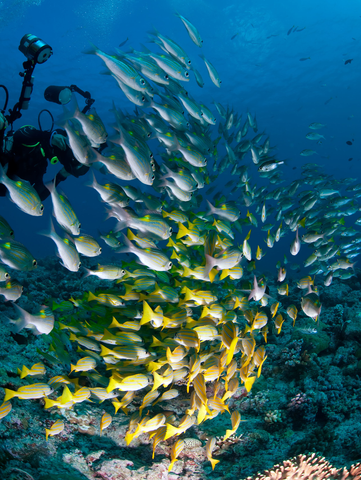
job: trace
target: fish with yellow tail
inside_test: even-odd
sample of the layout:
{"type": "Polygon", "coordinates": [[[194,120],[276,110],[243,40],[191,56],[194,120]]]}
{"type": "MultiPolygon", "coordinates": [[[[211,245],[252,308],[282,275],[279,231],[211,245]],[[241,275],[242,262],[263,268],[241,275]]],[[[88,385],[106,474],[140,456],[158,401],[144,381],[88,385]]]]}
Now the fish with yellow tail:
{"type": "Polygon", "coordinates": [[[241,420],[241,415],[238,411],[234,411],[231,416],[232,429],[226,430],[226,433],[223,438],[223,442],[236,432],[240,424],[241,420]]]}
{"type": "Polygon", "coordinates": [[[112,421],[112,419],[111,415],[106,412],[107,413],[104,413],[101,419],[100,426],[100,433],[110,425],[112,421]]]}
{"type": "Polygon", "coordinates": [[[48,441],[48,437],[60,434],[64,429],[64,422],[60,420],[57,420],[51,427],[50,429],[45,429],[46,435],[46,441],[48,441]]]}
{"type": "Polygon", "coordinates": [[[41,363],[37,363],[39,364],[34,364],[30,369],[23,365],[22,370],[18,369],[18,374],[20,374],[20,378],[22,379],[29,375],[32,376],[43,376],[45,373],[45,366],[41,363]]]}
{"type": "Polygon", "coordinates": [[[184,448],[185,444],[183,440],[182,439],[178,439],[173,445],[171,449],[171,462],[168,468],[168,471],[169,473],[172,469],[174,465],[174,464],[178,459],[178,457],[184,448]]]}
{"type": "Polygon", "coordinates": [[[216,439],[215,437],[211,437],[207,442],[206,447],[206,453],[207,459],[211,462],[212,468],[213,471],[216,465],[216,464],[220,462],[220,460],[215,459],[212,457],[212,453],[216,444],[216,439]]]}

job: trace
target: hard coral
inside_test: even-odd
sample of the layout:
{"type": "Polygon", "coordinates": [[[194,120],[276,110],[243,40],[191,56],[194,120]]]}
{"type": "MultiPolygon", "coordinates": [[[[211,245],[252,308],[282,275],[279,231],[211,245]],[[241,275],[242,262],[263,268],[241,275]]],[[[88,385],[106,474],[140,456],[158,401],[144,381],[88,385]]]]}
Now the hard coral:
{"type": "Polygon", "coordinates": [[[282,465],[275,465],[272,470],[268,470],[262,474],[258,474],[252,477],[247,477],[247,480],[305,480],[361,480],[361,463],[351,466],[350,469],[336,469],[323,457],[317,457],[315,453],[308,455],[299,455],[289,460],[284,461],[282,465]]]}

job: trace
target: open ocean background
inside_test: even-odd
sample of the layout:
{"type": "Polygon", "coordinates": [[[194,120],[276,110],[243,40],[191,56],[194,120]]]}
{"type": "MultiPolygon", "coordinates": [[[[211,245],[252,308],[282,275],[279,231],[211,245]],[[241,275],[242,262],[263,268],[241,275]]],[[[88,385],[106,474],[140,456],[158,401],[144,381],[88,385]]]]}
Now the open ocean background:
{"type": "MultiPolygon", "coordinates": [[[[360,175],[360,160],[359,133],[361,126],[360,66],[361,6],[357,1],[262,1],[254,3],[243,1],[234,2],[161,0],[150,2],[132,0],[24,1],[0,2],[1,40],[1,82],[8,87],[10,94],[9,108],[18,101],[22,80],[19,75],[25,58],[18,49],[20,39],[27,33],[35,34],[52,47],[54,53],[47,62],[34,68],[35,84],[29,108],[14,125],[16,130],[27,123],[38,127],[38,113],[45,108],[49,109],[55,118],[62,113],[62,107],[45,101],[43,94],[48,85],[75,85],[90,92],[95,101],[94,106],[106,125],[114,121],[110,110],[113,99],[117,106],[130,112],[135,108],[124,96],[113,78],[100,75],[105,66],[99,58],[81,53],[92,42],[108,54],[129,36],[127,45],[139,50],[141,42],[147,45],[147,33],[153,25],[162,33],[172,38],[185,49],[205,81],[204,89],[199,89],[193,76],[185,86],[194,98],[208,106],[220,118],[211,101],[216,101],[244,114],[248,111],[257,115],[259,130],[270,136],[272,146],[277,145],[277,159],[290,159],[282,168],[286,187],[290,181],[300,177],[300,167],[307,162],[315,162],[323,166],[324,171],[338,179],[348,177],[358,179],[360,175]],[[192,43],[181,21],[173,14],[178,11],[196,25],[204,41],[202,50],[192,43]],[[210,80],[203,62],[198,55],[202,51],[216,67],[222,80],[222,89],[217,89],[210,80]],[[305,138],[310,122],[324,123],[328,126],[320,131],[325,137],[320,145],[305,138]],[[303,158],[299,153],[305,149],[314,149],[320,154],[303,158]],[[305,30],[286,35],[293,25],[305,30]],[[345,65],[346,59],[353,59],[352,63],[345,65]],[[345,143],[353,139],[353,146],[345,143]]],[[[24,243],[37,258],[55,253],[53,241],[36,233],[48,228],[52,208],[50,197],[45,201],[44,217],[32,217],[21,212],[8,199],[0,198],[0,213],[8,219],[15,231],[16,239],[24,243]]],[[[114,219],[105,222],[104,208],[94,190],[84,187],[87,176],[78,179],[70,178],[60,186],[69,198],[82,224],[82,231],[97,236],[98,231],[109,231],[115,223],[114,219]]],[[[267,268],[275,268],[275,258],[282,258],[284,252],[288,253],[291,239],[288,235],[272,251],[272,265],[264,258],[267,268]]],[[[43,113],[42,124],[44,129],[50,128],[50,117],[43,113]]],[[[49,166],[47,178],[51,179],[60,167],[49,166]]],[[[221,187],[230,179],[223,175],[218,180],[221,187]]],[[[159,142],[153,141],[149,145],[156,154],[159,142]]],[[[84,106],[83,99],[77,95],[80,108],[84,106]]],[[[0,106],[6,96],[0,91],[0,106]]],[[[108,248],[103,244],[103,259],[108,248]]],[[[242,208],[242,219],[248,213],[242,208]]]]}

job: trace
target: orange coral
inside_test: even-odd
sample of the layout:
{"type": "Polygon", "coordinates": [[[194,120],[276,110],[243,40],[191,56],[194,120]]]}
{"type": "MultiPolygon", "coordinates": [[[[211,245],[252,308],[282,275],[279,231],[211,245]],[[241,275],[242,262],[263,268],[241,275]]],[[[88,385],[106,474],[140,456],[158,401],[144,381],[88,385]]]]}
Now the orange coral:
{"type": "Polygon", "coordinates": [[[346,467],[341,469],[334,468],[324,457],[317,457],[315,453],[307,455],[299,455],[289,460],[284,461],[282,465],[276,465],[270,470],[268,470],[262,474],[258,474],[252,477],[248,477],[247,480],[327,480],[361,480],[361,463],[353,465],[348,470],[346,467]]]}

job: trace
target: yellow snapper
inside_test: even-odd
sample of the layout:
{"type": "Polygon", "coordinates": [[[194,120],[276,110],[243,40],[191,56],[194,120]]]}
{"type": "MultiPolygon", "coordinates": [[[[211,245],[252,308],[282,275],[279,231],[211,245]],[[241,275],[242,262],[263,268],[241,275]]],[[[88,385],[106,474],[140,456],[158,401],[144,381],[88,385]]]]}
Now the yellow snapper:
{"type": "Polygon", "coordinates": [[[64,422],[60,420],[58,420],[54,422],[50,429],[45,429],[46,433],[46,441],[48,441],[48,436],[52,436],[56,435],[60,433],[64,430],[64,422]]]}
{"type": "Polygon", "coordinates": [[[17,391],[10,390],[5,388],[5,395],[4,402],[5,402],[14,397],[21,399],[35,399],[42,398],[51,394],[53,390],[49,385],[45,384],[37,383],[39,384],[31,384],[24,386],[20,387],[17,391]]]}
{"type": "Polygon", "coordinates": [[[20,378],[22,379],[26,377],[27,375],[36,376],[43,376],[45,373],[45,367],[42,363],[38,363],[33,365],[30,369],[23,365],[22,370],[18,369],[18,373],[20,374],[20,378]]]}
{"type": "Polygon", "coordinates": [[[12,405],[10,401],[4,401],[0,406],[0,419],[4,418],[5,417],[9,414],[12,409],[12,405]]]}

